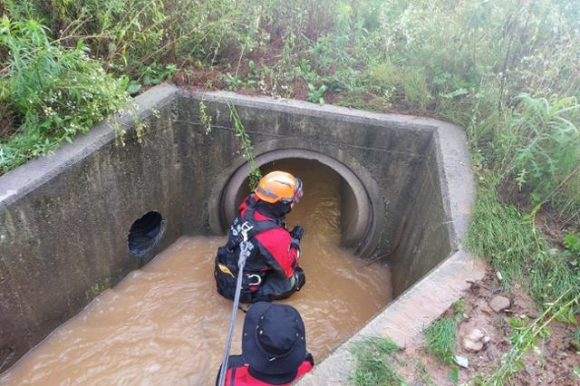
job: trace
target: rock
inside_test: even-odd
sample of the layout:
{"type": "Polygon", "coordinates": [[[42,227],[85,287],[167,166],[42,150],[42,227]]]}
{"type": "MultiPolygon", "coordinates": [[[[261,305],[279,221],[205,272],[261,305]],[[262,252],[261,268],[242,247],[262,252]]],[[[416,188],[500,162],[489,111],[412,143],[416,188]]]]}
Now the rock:
{"type": "Polygon", "coordinates": [[[478,352],[482,350],[484,345],[483,342],[479,341],[473,341],[469,339],[465,338],[464,337],[462,344],[465,350],[473,352],[478,352]]]}
{"type": "Polygon", "coordinates": [[[461,331],[461,335],[462,337],[461,342],[464,349],[471,352],[478,352],[482,350],[485,344],[490,341],[490,338],[485,336],[481,329],[473,326],[466,325],[461,331]]]}
{"type": "Polygon", "coordinates": [[[489,303],[489,305],[494,312],[498,313],[510,307],[511,303],[509,299],[503,296],[494,296],[492,299],[489,303]]]}
{"type": "Polygon", "coordinates": [[[469,339],[476,342],[482,340],[484,337],[485,336],[481,330],[477,328],[475,328],[468,332],[468,334],[464,337],[467,339],[469,339]]]}
{"type": "Polygon", "coordinates": [[[484,336],[483,332],[477,328],[473,328],[465,335],[462,341],[463,346],[467,351],[476,352],[480,351],[483,347],[484,344],[482,340],[484,336]]]}

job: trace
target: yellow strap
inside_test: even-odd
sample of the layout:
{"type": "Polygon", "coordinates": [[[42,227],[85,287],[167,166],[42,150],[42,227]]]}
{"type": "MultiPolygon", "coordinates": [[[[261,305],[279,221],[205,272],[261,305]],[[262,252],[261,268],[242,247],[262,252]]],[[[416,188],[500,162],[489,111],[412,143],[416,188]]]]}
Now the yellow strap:
{"type": "Polygon", "coordinates": [[[218,263],[218,266],[221,272],[225,274],[229,274],[232,278],[236,279],[235,278],[234,274],[230,271],[228,267],[222,264],[218,263]]]}

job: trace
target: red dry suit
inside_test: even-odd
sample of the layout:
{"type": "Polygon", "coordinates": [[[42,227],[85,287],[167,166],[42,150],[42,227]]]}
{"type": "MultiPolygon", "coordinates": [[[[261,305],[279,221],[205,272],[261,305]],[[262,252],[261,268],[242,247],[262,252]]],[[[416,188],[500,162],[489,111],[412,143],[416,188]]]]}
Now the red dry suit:
{"type": "MultiPolygon", "coordinates": [[[[275,385],[284,386],[291,385],[305,374],[312,370],[313,366],[313,357],[308,353],[306,358],[294,373],[279,375],[272,375],[262,374],[252,369],[246,364],[245,364],[241,355],[230,356],[229,361],[228,369],[225,380],[225,386],[270,386],[275,385]]],[[[219,371],[218,378],[219,380],[219,371]]]]}
{"type": "Polygon", "coordinates": [[[251,252],[246,262],[242,283],[241,302],[249,303],[287,298],[304,284],[304,274],[298,263],[298,248],[286,228],[282,215],[276,212],[275,204],[268,204],[252,194],[240,205],[240,212],[230,227],[226,246],[219,248],[215,262],[214,276],[216,280],[218,292],[224,297],[233,299],[235,295],[236,281],[242,235],[241,231],[244,223],[248,224],[252,227],[248,234],[251,252]]]}

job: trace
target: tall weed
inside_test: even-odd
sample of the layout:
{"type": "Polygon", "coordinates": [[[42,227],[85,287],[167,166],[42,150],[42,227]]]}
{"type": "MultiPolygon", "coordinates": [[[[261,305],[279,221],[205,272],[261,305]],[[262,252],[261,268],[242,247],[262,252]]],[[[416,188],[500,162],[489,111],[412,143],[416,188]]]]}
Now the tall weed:
{"type": "Polygon", "coordinates": [[[519,105],[513,112],[506,123],[506,127],[496,133],[496,147],[495,158],[498,170],[508,178],[514,178],[520,188],[528,188],[532,195],[532,199],[537,203],[542,203],[552,196],[561,198],[563,192],[568,193],[564,195],[573,198],[573,192],[568,192],[567,188],[580,179],[580,171],[577,167],[580,163],[580,132],[575,122],[580,122],[580,106],[575,97],[559,98],[554,96],[549,99],[541,97],[534,98],[527,94],[523,94],[518,97],[519,105]],[[571,181],[564,183],[565,179],[571,181]]]}
{"type": "Polygon", "coordinates": [[[79,41],[74,48],[65,48],[51,42],[48,36],[46,27],[33,19],[23,20],[12,20],[5,15],[0,21],[0,46],[9,50],[9,58],[0,75],[0,82],[4,85],[0,94],[0,100],[4,101],[15,118],[21,124],[16,134],[0,142],[0,173],[6,172],[30,159],[49,152],[58,144],[64,141],[71,142],[78,133],[84,133],[106,116],[122,108],[128,100],[126,79],[117,80],[105,73],[100,64],[87,56],[86,46],[79,41]]]}
{"type": "Polygon", "coordinates": [[[550,246],[542,237],[533,225],[534,219],[530,216],[523,216],[517,208],[502,203],[496,190],[497,183],[501,178],[488,173],[482,176],[476,206],[472,216],[472,222],[466,242],[470,249],[490,262],[494,269],[502,273],[504,287],[508,290],[513,284],[518,284],[525,288],[539,304],[545,304],[556,299],[569,288],[580,288],[580,277],[574,269],[572,262],[565,254],[550,246]]]}

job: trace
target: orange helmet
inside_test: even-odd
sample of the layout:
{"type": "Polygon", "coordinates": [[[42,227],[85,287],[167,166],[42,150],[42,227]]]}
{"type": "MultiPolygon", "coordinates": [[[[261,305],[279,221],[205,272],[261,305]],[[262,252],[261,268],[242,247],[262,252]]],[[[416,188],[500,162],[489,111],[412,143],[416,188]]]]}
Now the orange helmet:
{"type": "Polygon", "coordinates": [[[260,199],[269,203],[283,202],[284,203],[291,203],[298,202],[303,194],[302,185],[302,181],[288,173],[281,171],[275,171],[270,173],[269,173],[260,180],[254,192],[260,199]]]}

